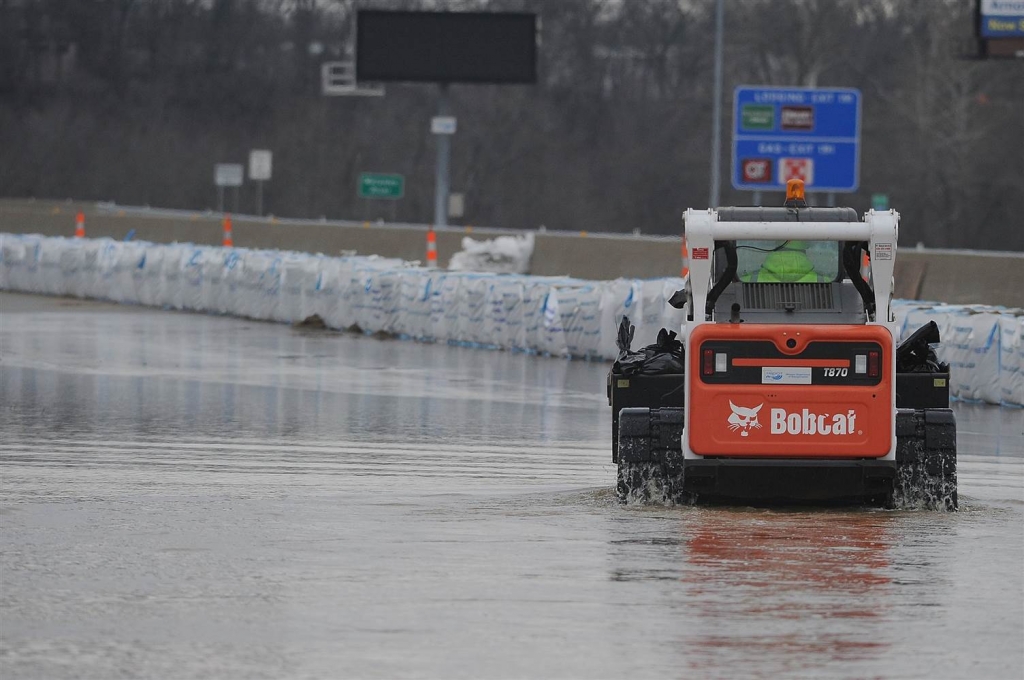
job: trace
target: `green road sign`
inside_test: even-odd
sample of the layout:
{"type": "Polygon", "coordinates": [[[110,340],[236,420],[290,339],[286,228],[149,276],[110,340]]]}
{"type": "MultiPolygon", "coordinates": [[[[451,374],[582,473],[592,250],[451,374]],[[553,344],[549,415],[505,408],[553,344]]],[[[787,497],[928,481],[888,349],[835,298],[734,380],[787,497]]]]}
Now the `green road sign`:
{"type": "Polygon", "coordinates": [[[874,210],[883,211],[889,209],[889,199],[887,194],[876,193],[872,195],[872,207],[874,210]]]}
{"type": "Polygon", "coordinates": [[[775,107],[772,105],[748,104],[743,104],[741,108],[741,130],[764,130],[771,131],[774,127],[775,107]]]}
{"type": "Polygon", "coordinates": [[[399,174],[360,173],[359,179],[358,194],[360,198],[379,199],[401,199],[404,194],[404,176],[399,174]]]}

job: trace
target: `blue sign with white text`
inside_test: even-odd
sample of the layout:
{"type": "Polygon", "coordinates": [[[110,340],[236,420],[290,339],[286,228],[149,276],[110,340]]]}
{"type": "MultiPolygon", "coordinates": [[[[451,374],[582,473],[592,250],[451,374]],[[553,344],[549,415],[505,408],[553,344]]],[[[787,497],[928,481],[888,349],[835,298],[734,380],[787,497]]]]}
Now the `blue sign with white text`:
{"type": "Polygon", "coordinates": [[[988,38],[1011,37],[1024,37],[1024,0],[981,0],[980,13],[980,33],[982,37],[988,38]]]}
{"type": "Polygon", "coordinates": [[[854,192],[859,186],[860,93],[857,89],[839,88],[782,88],[741,86],[735,90],[732,168],[732,186],[744,190],[783,190],[789,178],[803,179],[808,191],[829,192],[854,192]]]}

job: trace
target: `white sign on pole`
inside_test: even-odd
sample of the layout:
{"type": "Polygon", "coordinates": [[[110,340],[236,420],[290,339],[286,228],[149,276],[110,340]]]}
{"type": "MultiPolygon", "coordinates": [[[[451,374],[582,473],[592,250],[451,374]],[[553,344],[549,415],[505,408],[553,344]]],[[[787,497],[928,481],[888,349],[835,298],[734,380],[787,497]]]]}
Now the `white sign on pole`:
{"type": "Polygon", "coordinates": [[[214,178],[216,186],[227,186],[240,187],[243,183],[243,166],[240,164],[230,164],[220,163],[215,165],[215,169],[214,178]]]}
{"type": "Polygon", "coordinates": [[[453,135],[456,131],[456,118],[452,116],[434,116],[431,121],[431,131],[433,134],[444,135],[453,135]]]}
{"type": "Polygon", "coordinates": [[[460,193],[451,193],[449,196],[449,202],[448,211],[449,217],[456,218],[462,218],[464,215],[465,207],[464,194],[460,193]]]}
{"type": "Polygon", "coordinates": [[[272,152],[269,150],[259,150],[255,149],[250,151],[249,162],[249,177],[251,180],[266,181],[271,179],[272,169],[272,152]]]}

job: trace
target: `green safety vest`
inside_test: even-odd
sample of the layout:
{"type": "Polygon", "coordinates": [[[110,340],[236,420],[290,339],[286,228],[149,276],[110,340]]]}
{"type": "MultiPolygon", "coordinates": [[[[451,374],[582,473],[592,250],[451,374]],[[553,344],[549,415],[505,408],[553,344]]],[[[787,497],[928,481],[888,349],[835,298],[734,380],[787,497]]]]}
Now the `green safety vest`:
{"type": "Polygon", "coordinates": [[[830,280],[816,272],[810,260],[802,250],[784,249],[770,253],[765,259],[759,272],[748,273],[740,278],[743,282],[791,283],[826,282],[830,280]]]}

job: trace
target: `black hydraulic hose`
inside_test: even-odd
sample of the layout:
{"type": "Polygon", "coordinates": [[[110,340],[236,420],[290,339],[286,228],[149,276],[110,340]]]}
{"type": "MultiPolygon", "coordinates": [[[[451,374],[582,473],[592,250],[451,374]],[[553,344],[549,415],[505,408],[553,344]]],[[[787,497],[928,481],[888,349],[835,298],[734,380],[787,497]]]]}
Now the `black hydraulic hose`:
{"type": "Polygon", "coordinates": [[[843,261],[846,272],[862,299],[869,320],[875,319],[876,303],[874,292],[862,276],[860,272],[860,254],[862,250],[867,251],[867,242],[844,242],[843,255],[843,261]]]}
{"type": "Polygon", "coordinates": [[[722,275],[708,294],[705,310],[706,317],[710,316],[713,312],[715,304],[722,293],[733,281],[737,272],[738,264],[736,245],[735,241],[716,242],[715,247],[716,251],[719,247],[724,247],[726,255],[727,266],[722,275]]]}

